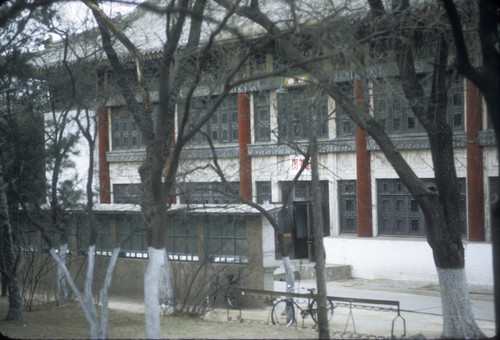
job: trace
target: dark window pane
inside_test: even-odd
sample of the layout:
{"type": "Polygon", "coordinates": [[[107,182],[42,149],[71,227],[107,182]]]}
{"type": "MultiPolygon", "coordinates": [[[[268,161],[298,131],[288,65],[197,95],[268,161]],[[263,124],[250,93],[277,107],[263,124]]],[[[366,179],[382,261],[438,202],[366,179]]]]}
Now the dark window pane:
{"type": "MultiPolygon", "coordinates": [[[[377,180],[378,198],[379,232],[382,234],[399,234],[425,235],[425,220],[422,212],[417,202],[411,195],[408,190],[400,180],[385,179],[383,180],[377,180]]],[[[466,215],[466,205],[462,204],[460,215],[461,222],[465,225],[466,215]]],[[[464,179],[459,179],[459,186],[466,182],[464,179]]],[[[461,199],[465,200],[465,192],[461,192],[461,199]]],[[[432,183],[432,180],[423,180],[426,182],[432,183]]]]}
{"type": "Polygon", "coordinates": [[[357,220],[356,197],[356,181],[351,180],[338,181],[339,204],[340,224],[340,229],[341,233],[357,233],[357,220]]]}

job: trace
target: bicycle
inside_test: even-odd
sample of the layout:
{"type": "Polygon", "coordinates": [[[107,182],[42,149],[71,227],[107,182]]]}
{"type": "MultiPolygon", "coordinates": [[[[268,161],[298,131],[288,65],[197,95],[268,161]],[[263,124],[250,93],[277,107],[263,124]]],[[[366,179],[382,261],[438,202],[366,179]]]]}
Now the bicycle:
{"type": "MultiPolygon", "coordinates": [[[[288,327],[295,322],[295,305],[300,310],[300,314],[304,320],[310,314],[315,323],[318,323],[318,318],[317,311],[318,313],[317,299],[313,298],[315,289],[313,288],[308,289],[310,295],[308,298],[306,309],[301,308],[295,300],[290,297],[281,299],[274,303],[272,310],[271,317],[273,325],[285,325],[288,327]]],[[[328,299],[327,304],[328,322],[333,318],[334,308],[333,303],[328,299]]]]}
{"type": "Polygon", "coordinates": [[[206,300],[208,306],[213,306],[220,290],[224,292],[224,299],[231,308],[235,309],[239,308],[242,302],[242,297],[243,293],[241,291],[237,292],[236,289],[242,289],[242,285],[238,281],[234,280],[234,276],[235,275],[231,274],[226,275],[227,282],[223,287],[220,282],[219,275],[216,275],[215,279],[211,282],[208,291],[207,295],[206,300]]]}

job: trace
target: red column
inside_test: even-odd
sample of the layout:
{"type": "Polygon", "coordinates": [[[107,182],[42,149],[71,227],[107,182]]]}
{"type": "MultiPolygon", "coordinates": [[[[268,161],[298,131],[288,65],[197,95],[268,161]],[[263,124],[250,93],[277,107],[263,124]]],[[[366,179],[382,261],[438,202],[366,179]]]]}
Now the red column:
{"type": "Polygon", "coordinates": [[[482,100],[481,95],[477,87],[470,81],[466,79],[466,127],[467,149],[467,195],[468,236],[470,241],[485,241],[484,186],[483,159],[483,152],[482,148],[479,144],[479,136],[478,132],[482,129],[482,100]]]}
{"type": "Polygon", "coordinates": [[[239,163],[240,185],[240,195],[251,201],[252,199],[252,185],[251,162],[248,152],[247,145],[251,143],[250,124],[250,98],[244,91],[240,90],[238,93],[238,110],[239,144],[239,163]]]}
{"type": "Polygon", "coordinates": [[[109,150],[109,135],[108,112],[107,108],[101,108],[98,112],[98,128],[99,148],[98,152],[99,156],[99,171],[100,193],[100,203],[111,203],[111,196],[109,170],[109,164],[106,159],[106,154],[109,150]]]}
{"type": "MultiPolygon", "coordinates": [[[[357,190],[357,215],[358,237],[372,237],[373,235],[371,185],[371,175],[370,154],[366,146],[367,133],[360,127],[356,124],[356,157],[357,179],[356,192],[357,190]]],[[[359,107],[363,106],[363,91],[361,78],[356,77],[354,81],[354,95],[355,105],[359,107]]]]}

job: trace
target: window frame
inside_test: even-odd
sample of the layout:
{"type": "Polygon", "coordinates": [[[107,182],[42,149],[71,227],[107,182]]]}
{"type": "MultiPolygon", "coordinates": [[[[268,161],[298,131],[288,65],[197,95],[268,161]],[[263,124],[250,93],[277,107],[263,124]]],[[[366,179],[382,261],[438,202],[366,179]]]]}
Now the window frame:
{"type": "Polygon", "coordinates": [[[206,250],[208,262],[215,263],[223,263],[248,264],[248,247],[247,224],[247,220],[244,216],[232,215],[224,215],[212,216],[208,215],[204,217],[206,241],[206,250]],[[231,232],[231,234],[224,233],[224,229],[231,232]],[[239,231],[235,228],[240,228],[243,230],[239,231]],[[244,243],[244,247],[240,246],[244,243]],[[242,248],[244,251],[240,251],[242,248]]]}
{"type": "MultiPolygon", "coordinates": [[[[304,140],[309,138],[310,122],[310,103],[309,88],[305,86],[289,87],[284,93],[278,93],[277,97],[278,117],[278,141],[288,141],[304,140]]],[[[319,108],[320,112],[318,125],[320,126],[318,138],[328,138],[329,134],[328,127],[328,99],[326,95],[321,93],[319,108]]]]}
{"type": "MultiPolygon", "coordinates": [[[[148,258],[148,254],[147,235],[146,231],[142,230],[135,233],[121,248],[121,256],[131,258],[148,258]],[[141,247],[136,247],[137,243],[141,243],[141,247]]],[[[119,243],[135,228],[135,224],[141,223],[142,217],[141,213],[133,213],[135,214],[116,215],[115,219],[116,227],[117,242],[119,243]]]]}
{"type": "Polygon", "coordinates": [[[199,237],[198,232],[198,216],[186,215],[172,214],[167,216],[165,236],[166,238],[167,250],[169,259],[175,261],[183,261],[196,262],[200,261],[198,242],[199,237]]]}
{"type": "Polygon", "coordinates": [[[256,181],[256,199],[258,204],[266,204],[263,202],[272,203],[272,190],[271,181],[256,181]]]}
{"type": "MultiPolygon", "coordinates": [[[[410,106],[405,96],[400,83],[395,76],[392,78],[386,78],[382,80],[383,84],[375,82],[373,88],[373,98],[374,114],[389,135],[403,135],[407,133],[423,133],[425,130],[418,120],[410,106]],[[390,93],[385,93],[388,86],[390,89],[390,93]]],[[[447,107],[446,118],[447,122],[453,131],[465,130],[465,106],[463,78],[456,74],[449,74],[447,81],[447,107]]],[[[423,85],[428,88],[428,84],[423,85]]],[[[429,89],[424,89],[427,93],[429,89]]]]}
{"type": "Polygon", "coordinates": [[[114,183],[113,186],[113,203],[118,204],[141,204],[141,183],[114,183]]]}
{"type": "MultiPolygon", "coordinates": [[[[417,202],[400,179],[377,179],[377,208],[378,234],[386,236],[426,236],[426,222],[422,211],[417,202]],[[388,227],[384,228],[383,219],[389,223],[388,227]],[[402,208],[405,212],[404,214],[400,212],[398,208],[402,208]],[[383,213],[382,209],[388,211],[383,213]],[[388,202],[387,205],[382,202],[388,202]],[[399,214],[395,214],[398,210],[399,214]]],[[[458,178],[459,186],[461,211],[459,212],[462,226],[462,237],[467,237],[467,231],[466,182],[465,178],[458,178]]],[[[421,179],[430,185],[434,183],[434,179],[421,179]]]]}
{"type": "Polygon", "coordinates": [[[266,142],[271,140],[270,108],[270,95],[269,91],[262,91],[253,93],[254,122],[255,142],[266,142]]]}
{"type": "MultiPolygon", "coordinates": [[[[337,138],[342,137],[351,137],[355,136],[355,128],[356,124],[354,122],[350,117],[342,106],[336,103],[335,109],[336,113],[336,128],[337,138]]],[[[344,83],[340,83],[339,86],[347,97],[354,103],[354,86],[352,82],[346,82],[344,83]]]]}
{"type": "MultiPolygon", "coordinates": [[[[239,139],[238,105],[237,94],[232,93],[227,95],[220,104],[209,119],[201,128],[202,132],[206,133],[212,140],[213,144],[223,144],[238,143],[239,139]]],[[[205,97],[199,97],[191,99],[189,116],[193,119],[201,119],[206,113],[206,109],[211,102],[215,101],[216,97],[207,98],[205,97]]],[[[197,131],[194,136],[186,143],[191,146],[198,145],[204,145],[207,143],[203,134],[197,131]]],[[[184,102],[178,102],[178,112],[183,112],[185,103],[184,102]]],[[[182,119],[178,119],[180,125],[182,119]]]]}
{"type": "MultiPolygon", "coordinates": [[[[178,184],[180,190],[179,201],[184,204],[224,204],[239,203],[238,199],[224,194],[225,192],[229,194],[229,190],[224,183],[220,182],[183,182],[178,184]]],[[[235,189],[238,194],[239,191],[239,182],[227,182],[235,189]]]]}
{"type": "Polygon", "coordinates": [[[338,231],[342,234],[357,234],[358,231],[357,226],[357,203],[356,184],[356,180],[337,180],[338,190],[339,218],[340,227],[338,231]],[[352,211],[347,211],[346,207],[348,201],[353,201],[353,207],[352,211]],[[347,221],[352,219],[352,227],[349,229],[347,221]],[[352,186],[351,190],[347,189],[352,186]]]}

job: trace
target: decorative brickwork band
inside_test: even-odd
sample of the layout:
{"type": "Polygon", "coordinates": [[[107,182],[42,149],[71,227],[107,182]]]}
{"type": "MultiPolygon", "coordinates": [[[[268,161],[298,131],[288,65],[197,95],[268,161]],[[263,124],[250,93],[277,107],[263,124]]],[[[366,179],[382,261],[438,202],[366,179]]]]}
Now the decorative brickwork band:
{"type": "Polygon", "coordinates": [[[104,204],[111,203],[110,176],[109,164],[106,158],[106,154],[109,150],[109,135],[108,112],[107,108],[101,108],[98,113],[98,127],[99,149],[98,151],[99,155],[99,168],[100,202],[104,204]]]}
{"type": "Polygon", "coordinates": [[[470,81],[466,79],[466,125],[467,147],[467,197],[468,237],[470,241],[485,241],[484,183],[483,164],[483,148],[479,142],[479,133],[482,129],[482,100],[481,95],[477,87],[470,81]]]}
{"type": "Polygon", "coordinates": [[[240,195],[251,201],[252,199],[252,178],[251,159],[248,153],[247,145],[251,143],[250,126],[250,97],[243,91],[238,91],[238,117],[239,139],[239,162],[240,184],[240,195]]]}
{"type": "MultiPolygon", "coordinates": [[[[356,188],[357,206],[357,213],[358,237],[373,237],[372,205],[371,186],[371,174],[370,153],[367,149],[367,133],[356,124],[356,158],[357,180],[356,188]]],[[[358,77],[354,79],[354,95],[355,105],[359,107],[363,106],[363,90],[362,79],[358,77]]]]}

